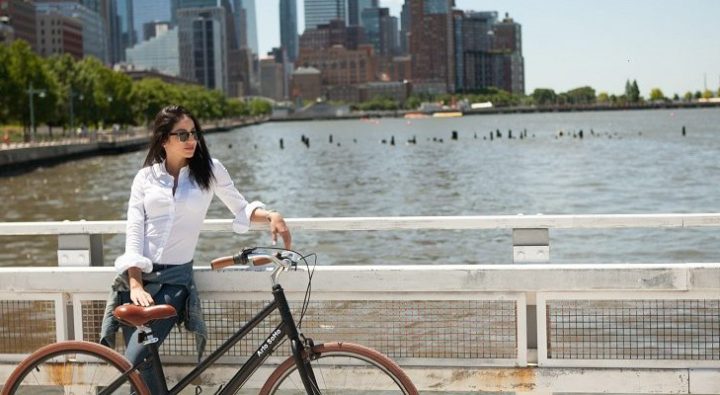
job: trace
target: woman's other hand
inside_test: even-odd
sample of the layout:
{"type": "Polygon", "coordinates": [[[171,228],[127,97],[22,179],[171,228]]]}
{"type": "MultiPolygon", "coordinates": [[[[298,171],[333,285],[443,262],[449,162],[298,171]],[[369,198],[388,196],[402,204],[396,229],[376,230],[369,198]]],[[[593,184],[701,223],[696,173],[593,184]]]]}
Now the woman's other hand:
{"type": "Polygon", "coordinates": [[[277,212],[269,212],[267,217],[269,220],[273,246],[277,243],[278,234],[282,238],[284,245],[285,249],[291,249],[291,244],[292,238],[289,230],[281,214],[277,212]]]}
{"type": "Polygon", "coordinates": [[[131,288],[130,293],[130,298],[133,304],[142,306],[147,307],[154,304],[152,297],[143,287],[134,287],[136,288],[131,288]]]}
{"type": "Polygon", "coordinates": [[[154,304],[152,297],[149,293],[147,293],[143,286],[142,279],[142,274],[140,269],[136,267],[132,267],[128,269],[128,276],[130,292],[130,299],[133,304],[142,306],[147,307],[154,304]]]}

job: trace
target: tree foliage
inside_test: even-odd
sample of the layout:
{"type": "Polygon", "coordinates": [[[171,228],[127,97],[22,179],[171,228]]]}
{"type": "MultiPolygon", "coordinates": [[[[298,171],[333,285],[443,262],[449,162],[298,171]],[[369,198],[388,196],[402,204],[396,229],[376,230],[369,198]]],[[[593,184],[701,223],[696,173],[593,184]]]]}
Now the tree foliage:
{"type": "Polygon", "coordinates": [[[33,103],[36,124],[43,123],[54,126],[86,125],[101,126],[112,124],[143,124],[151,121],[161,108],[170,104],[184,105],[199,118],[204,119],[267,114],[272,111],[271,105],[265,102],[255,104],[227,98],[219,91],[209,90],[197,85],[174,85],[152,78],[135,81],[123,73],[111,70],[94,57],[87,57],[77,61],[68,54],[43,58],[34,53],[24,40],[15,40],[9,45],[0,45],[0,123],[20,123],[29,126],[29,88],[31,84],[34,90],[33,103]]]}
{"type": "Polygon", "coordinates": [[[667,99],[660,88],[653,88],[650,93],[650,100],[653,101],[663,101],[667,99]]]}
{"type": "Polygon", "coordinates": [[[596,100],[596,93],[594,89],[588,86],[584,86],[570,90],[566,94],[568,104],[575,104],[573,105],[582,104],[594,104],[596,100]]]}
{"type": "Polygon", "coordinates": [[[640,103],[640,94],[639,87],[635,79],[632,83],[627,79],[625,87],[625,92],[626,100],[630,103],[640,103]]]}
{"type": "Polygon", "coordinates": [[[532,96],[535,104],[540,105],[551,105],[556,103],[557,99],[557,95],[554,90],[550,89],[542,88],[538,88],[533,91],[532,96]]]}

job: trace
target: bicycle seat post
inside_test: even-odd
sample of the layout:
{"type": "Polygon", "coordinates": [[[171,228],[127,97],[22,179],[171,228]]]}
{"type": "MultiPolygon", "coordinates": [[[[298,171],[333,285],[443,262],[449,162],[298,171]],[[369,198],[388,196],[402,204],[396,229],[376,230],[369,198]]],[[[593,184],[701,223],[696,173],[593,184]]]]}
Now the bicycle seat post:
{"type": "Polygon", "coordinates": [[[148,348],[149,353],[145,360],[141,363],[144,364],[150,362],[152,371],[158,376],[163,390],[162,394],[167,394],[169,391],[165,377],[164,370],[160,359],[158,343],[159,339],[154,335],[151,328],[145,325],[141,325],[137,326],[138,332],[138,342],[148,348]]]}

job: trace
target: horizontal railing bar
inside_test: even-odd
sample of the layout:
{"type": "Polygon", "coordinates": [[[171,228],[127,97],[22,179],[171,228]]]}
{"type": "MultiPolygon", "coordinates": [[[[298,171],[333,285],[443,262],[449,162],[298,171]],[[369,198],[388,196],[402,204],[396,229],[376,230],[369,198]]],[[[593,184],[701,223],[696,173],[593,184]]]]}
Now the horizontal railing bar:
{"type": "MultiPolygon", "coordinates": [[[[508,215],[486,216],[417,216],[395,217],[344,217],[322,218],[287,218],[287,223],[292,230],[337,231],[380,230],[406,230],[501,229],[530,228],[565,229],[619,228],[674,228],[697,227],[720,227],[720,213],[690,213],[688,214],[601,214],[579,215],[508,215]]],[[[125,221],[81,221],[29,222],[10,222],[0,223],[0,235],[49,235],[72,234],[118,234],[125,233],[125,221]]],[[[202,232],[231,232],[232,219],[211,219],[204,222],[202,232]]],[[[253,230],[266,230],[266,225],[253,225],[253,230]]]]}

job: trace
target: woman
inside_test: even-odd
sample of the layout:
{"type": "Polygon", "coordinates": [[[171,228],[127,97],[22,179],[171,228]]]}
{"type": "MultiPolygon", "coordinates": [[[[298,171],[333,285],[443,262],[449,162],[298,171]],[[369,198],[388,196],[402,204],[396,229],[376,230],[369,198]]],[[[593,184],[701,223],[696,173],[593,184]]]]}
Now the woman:
{"type": "MultiPolygon", "coordinates": [[[[178,106],[167,106],[156,115],[149,151],[143,167],[134,178],[128,206],[125,253],[116,259],[115,268],[119,274],[113,283],[111,295],[106,308],[101,337],[102,343],[112,346],[118,323],[111,314],[115,306],[125,303],[147,306],[155,303],[173,305],[178,313],[178,318],[158,321],[152,324],[153,334],[162,342],[179,319],[187,329],[195,333],[198,344],[198,354],[202,353],[207,336],[196,288],[192,276],[192,260],[202,224],[213,196],[217,195],[234,215],[233,230],[237,233],[247,232],[251,222],[268,222],[274,244],[280,234],[286,248],[291,248],[291,236],[282,216],[256,201],[248,203],[235,187],[227,171],[219,161],[211,158],[198,122],[185,108],[178,106]]],[[[123,326],[123,330],[127,348],[125,356],[134,364],[144,359],[148,352],[138,341],[137,329],[123,326]]],[[[162,393],[163,385],[159,378],[153,376],[149,367],[142,372],[151,393],[162,393]]]]}

